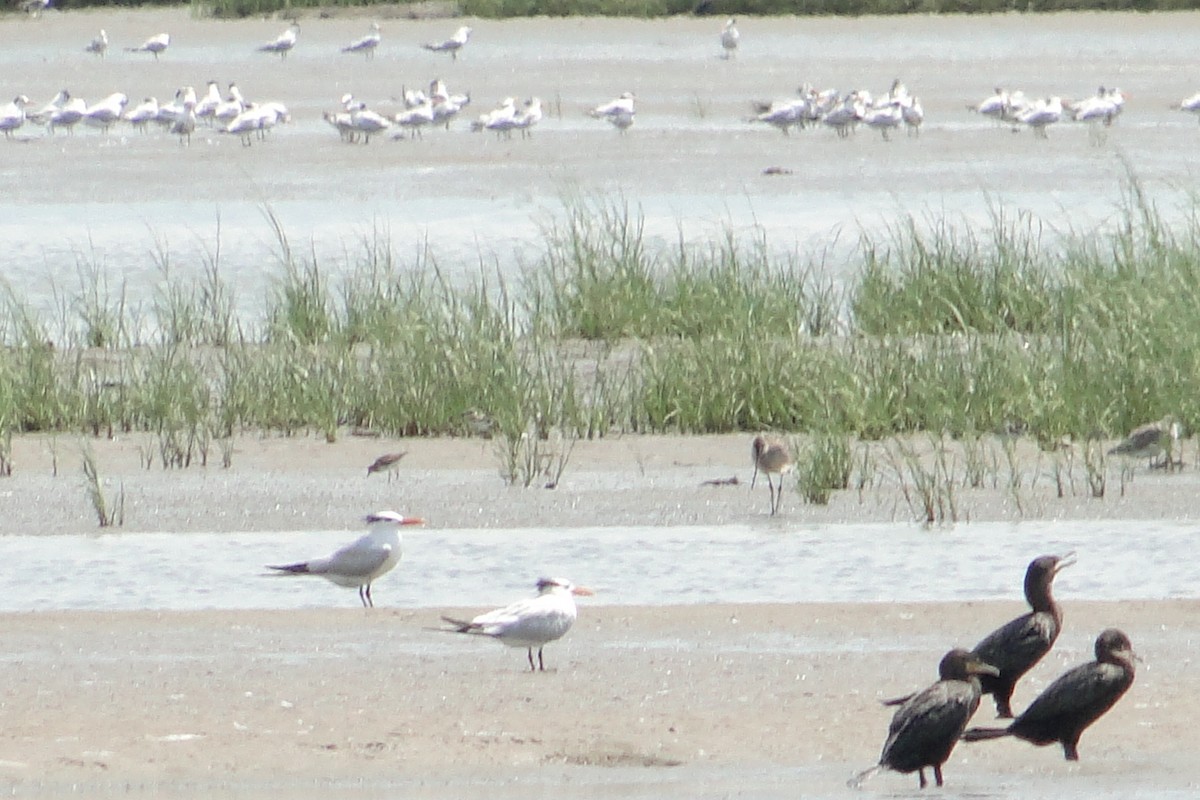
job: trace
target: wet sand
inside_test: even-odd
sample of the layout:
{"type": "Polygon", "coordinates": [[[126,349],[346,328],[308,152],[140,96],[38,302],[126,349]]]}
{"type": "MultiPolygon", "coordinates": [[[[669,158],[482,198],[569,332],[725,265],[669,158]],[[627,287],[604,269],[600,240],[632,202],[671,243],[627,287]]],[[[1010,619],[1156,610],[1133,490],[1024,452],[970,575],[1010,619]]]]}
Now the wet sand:
{"type": "MultiPolygon", "coordinates": [[[[948,605],[773,605],[615,608],[588,602],[569,637],[547,648],[548,672],[529,674],[523,651],[425,630],[438,622],[438,610],[334,610],[291,613],[25,614],[0,616],[5,653],[0,671],[0,786],[15,796],[147,792],[176,796],[334,796],[404,792],[404,796],[539,796],[555,785],[575,796],[848,796],[844,781],[877,759],[891,712],[878,702],[931,683],[938,659],[950,645],[969,643],[1022,609],[1015,602],[948,605]]],[[[1155,797],[1197,788],[1193,728],[1200,706],[1191,673],[1200,626],[1198,602],[1072,603],[1066,600],[1066,628],[1054,651],[1017,688],[1018,709],[1065,668],[1089,658],[1094,634],[1107,625],[1126,629],[1145,662],[1130,693],[1083,737],[1079,764],[1066,763],[1059,748],[1038,749],[1012,740],[959,746],[946,766],[947,797],[1155,797]]],[[[868,784],[865,794],[907,794],[916,789],[916,777],[882,774],[868,784]]],[[[991,724],[993,709],[986,698],[974,723],[991,724]]]]}

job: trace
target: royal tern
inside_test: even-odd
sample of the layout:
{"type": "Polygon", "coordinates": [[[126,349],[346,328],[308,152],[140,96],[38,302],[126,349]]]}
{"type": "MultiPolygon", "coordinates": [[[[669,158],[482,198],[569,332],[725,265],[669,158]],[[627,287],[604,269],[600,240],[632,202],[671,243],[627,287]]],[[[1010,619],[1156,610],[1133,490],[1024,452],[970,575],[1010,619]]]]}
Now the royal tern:
{"type": "Polygon", "coordinates": [[[368,109],[360,103],[359,107],[350,112],[350,123],[353,130],[364,137],[364,144],[368,144],[372,134],[380,133],[391,127],[391,123],[388,119],[377,113],[368,109]]]}
{"type": "Polygon", "coordinates": [[[764,123],[773,126],[785,135],[790,135],[790,128],[797,126],[803,126],[808,108],[808,100],[804,98],[773,101],[764,109],[759,112],[751,121],[764,123]]]}
{"type": "Polygon", "coordinates": [[[12,134],[22,126],[26,120],[25,107],[29,102],[29,98],[24,95],[18,95],[11,102],[0,108],[0,129],[4,134],[6,138],[11,138],[12,134]]]}
{"type": "Polygon", "coordinates": [[[213,112],[212,117],[218,124],[227,125],[240,114],[246,110],[247,103],[236,84],[232,82],[228,85],[228,91],[226,99],[217,105],[213,112]]]}
{"type": "Polygon", "coordinates": [[[441,42],[432,43],[428,43],[421,45],[426,49],[435,52],[447,52],[451,54],[452,58],[456,60],[458,51],[462,49],[469,41],[473,29],[468,26],[460,26],[450,38],[441,42]]]}
{"type": "MultiPolygon", "coordinates": [[[[421,129],[434,122],[434,114],[432,102],[422,94],[422,100],[416,104],[394,115],[393,120],[396,125],[411,132],[413,138],[422,138],[421,129]]],[[[402,138],[404,133],[399,133],[393,138],[402,138]]]]}
{"type": "Polygon", "coordinates": [[[139,104],[125,113],[124,119],[136,128],[144,133],[149,122],[155,121],[157,117],[159,108],[156,98],[152,97],[147,97],[139,104]]]}
{"type": "Polygon", "coordinates": [[[587,113],[594,118],[604,119],[614,126],[623,134],[633,124],[635,116],[635,109],[634,105],[635,97],[632,92],[624,92],[618,98],[593,108],[587,113]]]}
{"type": "Polygon", "coordinates": [[[203,121],[207,123],[212,123],[217,108],[223,103],[218,84],[215,80],[210,80],[207,86],[207,90],[204,96],[198,99],[195,111],[198,121],[203,121]]]}
{"type": "Polygon", "coordinates": [[[117,92],[111,94],[102,100],[86,108],[83,114],[82,120],[85,125],[98,128],[106,132],[121,118],[129,99],[125,94],[117,92]]]}
{"type": "Polygon", "coordinates": [[[863,118],[866,105],[857,92],[848,95],[837,105],[825,114],[821,119],[822,124],[832,127],[840,138],[846,138],[852,133],[855,127],[863,118]]]}
{"type": "Polygon", "coordinates": [[[196,118],[195,114],[196,100],[194,90],[188,87],[183,104],[183,113],[171,125],[169,129],[170,133],[179,136],[181,145],[186,142],[190,147],[190,138],[196,127],[196,118]]]}
{"type": "Polygon", "coordinates": [[[1108,455],[1115,455],[1133,459],[1144,458],[1150,460],[1150,467],[1170,467],[1180,452],[1179,442],[1181,434],[1180,425],[1173,415],[1168,415],[1161,420],[1142,425],[1131,431],[1128,437],[1108,451],[1108,455]],[[1165,456],[1162,462],[1154,462],[1160,456],[1165,456]]]}
{"type": "Polygon", "coordinates": [[[156,60],[170,46],[170,35],[167,33],[161,33],[151,37],[137,47],[127,48],[128,52],[148,52],[153,54],[156,60]]]}
{"type": "Polygon", "coordinates": [[[341,48],[341,52],[346,53],[363,53],[367,59],[372,59],[374,55],[375,50],[381,41],[381,30],[378,22],[373,22],[368,34],[341,48]]]}
{"type": "Polygon", "coordinates": [[[720,34],[720,43],[723,49],[722,58],[729,59],[735,56],[738,47],[740,43],[740,34],[736,26],[736,22],[734,18],[729,18],[725,24],[720,34]]]}
{"type": "Polygon", "coordinates": [[[903,121],[903,113],[900,103],[895,101],[891,101],[882,106],[869,109],[863,113],[861,121],[867,126],[880,131],[884,140],[888,142],[890,131],[900,126],[903,121]]]}
{"type": "Polygon", "coordinates": [[[50,114],[47,124],[49,132],[54,133],[57,128],[65,127],[70,135],[74,133],[74,126],[82,120],[87,108],[86,102],[82,98],[71,97],[63,106],[50,114]]]}
{"type": "Polygon", "coordinates": [[[95,36],[85,48],[85,52],[94,53],[102,58],[105,56],[108,46],[108,38],[105,30],[101,29],[96,37],[95,36]]]}
{"type": "Polygon", "coordinates": [[[281,59],[286,59],[287,55],[296,45],[298,33],[300,27],[298,22],[292,22],[289,27],[272,41],[262,45],[256,49],[260,52],[266,52],[280,55],[281,59]]]}
{"type": "Polygon", "coordinates": [[[388,453],[380,456],[371,464],[367,468],[367,476],[379,472],[386,472],[390,483],[395,473],[399,462],[407,455],[407,451],[397,451],[399,452],[388,453]]]}
{"type": "Polygon", "coordinates": [[[578,616],[574,596],[589,596],[594,593],[586,587],[574,586],[570,581],[559,578],[541,578],[537,583],[538,595],[478,616],[469,621],[446,617],[441,618],[454,627],[453,632],[491,637],[510,647],[525,647],[531,670],[544,670],[543,651],[545,644],[559,639],[569,631],[578,616]],[[538,658],[536,668],[533,657],[533,647],[537,648],[538,658]]]}
{"type": "Polygon", "coordinates": [[[401,540],[400,527],[423,524],[424,519],[404,516],[392,511],[380,511],[365,517],[370,532],[326,557],[291,564],[267,567],[285,575],[318,575],[339,586],[357,588],[364,607],[373,607],[371,587],[374,581],[394,568],[401,558],[401,540]]]}
{"type": "Polygon", "coordinates": [[[515,97],[509,96],[504,99],[492,110],[480,115],[477,120],[472,123],[471,127],[473,131],[487,130],[502,131],[509,127],[517,112],[515,97]]]}
{"type": "Polygon", "coordinates": [[[1060,97],[1056,96],[1038,101],[1016,114],[1015,121],[1033,129],[1038,138],[1049,138],[1046,131],[1047,127],[1060,121],[1064,112],[1063,104],[1060,97]]]}
{"type": "Polygon", "coordinates": [[[543,118],[542,102],[540,98],[535,96],[526,100],[524,107],[515,117],[516,126],[521,132],[522,138],[532,138],[532,128],[540,122],[543,118]]]}
{"type": "Polygon", "coordinates": [[[751,489],[754,487],[758,472],[763,472],[767,477],[769,489],[771,515],[775,516],[781,504],[784,476],[794,469],[794,462],[788,446],[781,441],[759,435],[755,437],[752,443],[752,458],[754,466],[751,489]],[[772,482],[771,474],[779,474],[779,485],[777,491],[772,482]]]}
{"type": "Polygon", "coordinates": [[[995,668],[983,662],[974,654],[962,649],[955,649],[945,655],[939,665],[939,680],[924,690],[908,698],[894,714],[878,764],[856,776],[850,783],[855,788],[878,771],[886,769],[902,773],[918,772],[920,789],[927,786],[924,768],[932,767],[937,787],[943,785],[942,765],[947,761],[981,699],[979,675],[995,674],[995,668]]]}
{"type": "Polygon", "coordinates": [[[60,110],[71,98],[70,92],[66,89],[62,89],[49,101],[45,105],[38,109],[33,111],[26,111],[25,116],[28,121],[38,125],[44,125],[48,123],[52,114],[60,110]]]}

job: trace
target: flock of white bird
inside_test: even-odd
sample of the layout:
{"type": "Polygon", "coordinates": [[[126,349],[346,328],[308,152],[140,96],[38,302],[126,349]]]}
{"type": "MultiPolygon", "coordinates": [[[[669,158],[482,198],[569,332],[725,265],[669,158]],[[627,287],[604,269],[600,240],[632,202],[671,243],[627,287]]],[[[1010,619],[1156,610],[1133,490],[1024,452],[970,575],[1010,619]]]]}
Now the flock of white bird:
{"type": "MultiPolygon", "coordinates": [[[[63,90],[44,105],[31,111],[27,95],[19,95],[0,109],[0,129],[8,138],[27,123],[45,126],[49,134],[61,129],[72,132],[78,123],[105,131],[123,120],[144,131],[153,122],[188,142],[198,123],[238,136],[246,146],[291,116],[279,101],[248,102],[231,82],[224,96],[212,81],[202,98],[189,86],[178,90],[173,101],[161,105],[152,97],[129,109],[127,96],[118,91],[91,105],[63,90]]],[[[885,140],[902,125],[910,135],[918,135],[925,117],[921,101],[897,78],[888,91],[877,96],[864,89],[844,93],[835,89],[819,90],[805,83],[793,97],[753,104],[754,113],[747,121],[771,125],[787,136],[793,129],[824,126],[847,138],[860,125],[879,131],[885,140]]],[[[392,138],[420,138],[424,128],[447,127],[471,101],[470,94],[452,94],[442,80],[433,80],[428,91],[404,91],[403,108],[387,115],[371,109],[351,94],[343,95],[337,111],[325,112],[324,118],[348,142],[365,142],[394,128],[392,138]]],[[[1040,138],[1047,138],[1047,128],[1063,120],[1091,123],[1094,137],[1121,115],[1128,95],[1119,89],[1102,87],[1094,95],[1072,103],[1057,95],[1033,100],[1022,91],[996,88],[994,93],[969,109],[1014,129],[1029,128],[1040,138]]],[[[524,139],[543,118],[542,100],[535,96],[522,101],[510,96],[470,122],[471,129],[509,138],[518,130],[524,139]]],[[[614,99],[589,109],[589,116],[607,122],[623,134],[635,123],[635,94],[626,91],[614,99]]],[[[424,49],[457,57],[470,40],[473,28],[461,25],[448,39],[421,44],[424,49]]],[[[286,31],[256,49],[286,58],[299,42],[300,24],[293,19],[286,31]]],[[[379,23],[372,23],[367,34],[340,48],[343,53],[360,53],[371,59],[382,40],[379,23]]],[[[734,18],[729,18],[719,32],[720,58],[734,59],[742,39],[734,18]]],[[[170,47],[171,35],[163,32],[126,51],[151,53],[156,59],[170,47]]],[[[104,29],[83,49],[104,58],[110,43],[104,29]]],[[[1200,115],[1200,92],[1181,101],[1178,109],[1200,115]]]]}
{"type": "Polygon", "coordinates": [[[115,92],[95,103],[89,104],[64,89],[39,109],[28,110],[29,98],[22,94],[0,109],[0,131],[9,137],[27,122],[45,126],[50,135],[61,129],[71,134],[78,124],[106,131],[122,120],[144,133],[153,125],[180,137],[181,143],[188,144],[198,125],[204,125],[241,138],[244,144],[250,144],[255,136],[261,138],[278,123],[290,121],[291,117],[286,106],[279,101],[247,102],[234,82],[229,84],[227,94],[223,96],[215,81],[210,81],[204,97],[199,97],[193,86],[179,88],[170,102],[161,103],[152,96],[131,107],[126,93],[115,92]]]}

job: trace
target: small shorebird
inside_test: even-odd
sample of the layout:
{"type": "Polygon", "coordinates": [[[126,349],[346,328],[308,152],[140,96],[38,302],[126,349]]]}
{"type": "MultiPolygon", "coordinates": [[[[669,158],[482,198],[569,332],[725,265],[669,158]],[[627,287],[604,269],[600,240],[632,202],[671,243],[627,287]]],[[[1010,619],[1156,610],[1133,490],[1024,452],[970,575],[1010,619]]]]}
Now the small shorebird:
{"type": "Polygon", "coordinates": [[[775,515],[779,509],[783,487],[783,476],[794,469],[794,463],[789,448],[782,442],[759,435],[752,442],[752,455],[754,466],[751,488],[753,490],[758,472],[762,471],[767,477],[770,496],[771,516],[775,515]],[[777,490],[772,484],[771,473],[779,474],[779,485],[777,490]]]}
{"type": "Polygon", "coordinates": [[[367,516],[365,520],[369,526],[369,532],[357,540],[322,558],[285,565],[268,565],[269,569],[277,570],[281,575],[318,575],[339,586],[357,588],[364,607],[373,607],[371,587],[373,581],[393,569],[401,558],[401,526],[424,524],[424,519],[404,516],[392,511],[382,511],[367,516]]]}
{"type": "Polygon", "coordinates": [[[378,457],[367,469],[368,475],[383,471],[387,471],[388,477],[388,482],[390,483],[396,471],[396,468],[400,461],[407,453],[407,451],[403,451],[385,454],[378,457]]]}
{"type": "Polygon", "coordinates": [[[1108,451],[1108,455],[1118,455],[1130,458],[1147,458],[1150,462],[1149,467],[1170,467],[1179,452],[1180,425],[1171,414],[1161,420],[1143,425],[1134,429],[1127,438],[1108,451]],[[1153,460],[1161,455],[1165,457],[1160,463],[1153,460]]]}
{"type": "Polygon", "coordinates": [[[723,49],[722,58],[729,60],[734,57],[740,42],[740,34],[737,28],[735,19],[731,17],[727,20],[720,34],[720,42],[723,49]]]}
{"type": "Polygon", "coordinates": [[[449,39],[439,42],[426,43],[421,46],[426,49],[435,52],[448,52],[456,61],[458,51],[464,47],[469,41],[472,32],[472,28],[468,26],[461,26],[456,31],[449,39]]]}
{"type": "Polygon", "coordinates": [[[538,595],[478,616],[469,621],[446,617],[441,619],[454,627],[452,632],[491,637],[510,647],[526,647],[531,671],[544,670],[543,645],[561,638],[569,631],[578,616],[574,596],[591,596],[593,591],[585,587],[573,585],[570,581],[560,578],[541,578],[537,583],[538,595]],[[533,657],[533,647],[539,648],[536,668],[533,657]]]}
{"type": "Polygon", "coordinates": [[[148,52],[153,54],[157,61],[160,54],[164,52],[170,46],[170,35],[167,33],[161,33],[151,37],[137,47],[127,48],[128,52],[148,52]]]}

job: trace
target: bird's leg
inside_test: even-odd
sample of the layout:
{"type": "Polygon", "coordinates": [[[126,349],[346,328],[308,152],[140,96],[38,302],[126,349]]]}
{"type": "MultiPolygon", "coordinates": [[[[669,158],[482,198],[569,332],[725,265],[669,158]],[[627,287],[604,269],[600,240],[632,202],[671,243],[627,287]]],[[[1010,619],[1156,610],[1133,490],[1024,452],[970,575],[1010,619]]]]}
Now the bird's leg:
{"type": "Polygon", "coordinates": [[[769,488],[770,510],[771,516],[774,516],[776,512],[775,495],[773,483],[769,472],[766,473],[769,488]]]}
{"type": "Polygon", "coordinates": [[[1078,761],[1079,757],[1077,749],[1078,739],[1076,739],[1063,742],[1064,753],[1067,761],[1078,761]]]}
{"type": "Polygon", "coordinates": [[[922,789],[926,788],[927,782],[924,771],[924,767],[918,768],[919,780],[919,788],[922,789]]]}
{"type": "Polygon", "coordinates": [[[941,765],[933,765],[933,769],[935,778],[936,785],[939,787],[943,787],[943,778],[941,769],[941,765]]]}
{"type": "Polygon", "coordinates": [[[538,657],[539,669],[541,671],[545,671],[543,657],[543,648],[539,647],[538,657]]]}
{"type": "Polygon", "coordinates": [[[527,649],[527,655],[531,669],[531,671],[536,671],[536,668],[534,664],[532,650],[532,646],[527,649]]]}

